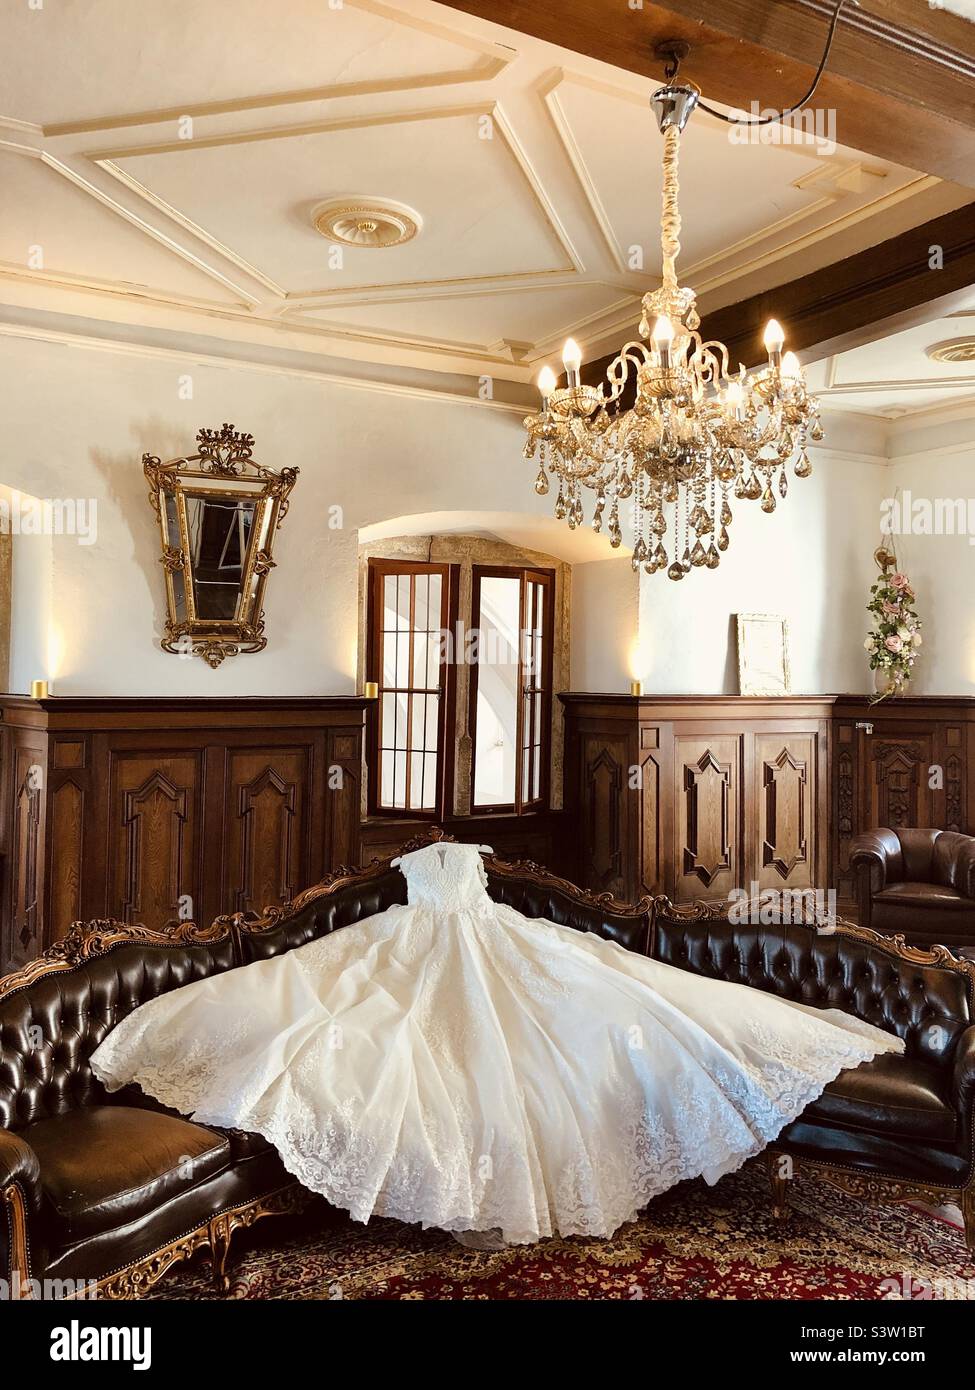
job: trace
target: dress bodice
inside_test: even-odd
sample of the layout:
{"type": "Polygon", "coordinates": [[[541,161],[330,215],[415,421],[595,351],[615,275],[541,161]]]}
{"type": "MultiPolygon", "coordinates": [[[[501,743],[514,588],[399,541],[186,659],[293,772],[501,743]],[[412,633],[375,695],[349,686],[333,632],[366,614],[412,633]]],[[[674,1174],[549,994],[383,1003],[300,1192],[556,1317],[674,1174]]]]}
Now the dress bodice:
{"type": "Polygon", "coordinates": [[[408,902],[411,907],[421,906],[442,911],[478,910],[490,901],[486,890],[487,878],[478,846],[466,844],[443,843],[430,845],[402,857],[398,863],[408,884],[408,902]]]}

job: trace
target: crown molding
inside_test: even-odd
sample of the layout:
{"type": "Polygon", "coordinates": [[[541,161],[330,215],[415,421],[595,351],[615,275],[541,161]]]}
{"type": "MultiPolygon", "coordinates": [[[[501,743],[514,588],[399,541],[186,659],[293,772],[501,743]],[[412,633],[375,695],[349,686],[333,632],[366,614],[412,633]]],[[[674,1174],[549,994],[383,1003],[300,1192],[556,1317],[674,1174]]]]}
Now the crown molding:
{"type": "Polygon", "coordinates": [[[473,407],[523,417],[531,405],[508,400],[480,398],[474,379],[469,394],[447,385],[441,386],[424,385],[335,371],[327,367],[306,366],[263,359],[256,354],[246,355],[201,350],[192,346],[174,347],[109,336],[99,337],[66,329],[58,329],[0,319],[0,338],[36,341],[79,350],[113,354],[178,364],[183,373],[193,365],[258,372],[267,375],[314,381],[351,389],[473,407]]]}

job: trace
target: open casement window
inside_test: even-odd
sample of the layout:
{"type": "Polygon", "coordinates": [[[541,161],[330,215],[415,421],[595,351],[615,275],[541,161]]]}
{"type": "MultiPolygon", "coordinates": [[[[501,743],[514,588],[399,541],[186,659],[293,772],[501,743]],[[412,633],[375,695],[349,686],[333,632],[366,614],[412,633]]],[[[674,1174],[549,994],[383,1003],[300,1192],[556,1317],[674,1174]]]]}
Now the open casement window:
{"type": "Polygon", "coordinates": [[[444,564],[376,560],[370,561],[370,675],[379,685],[379,699],[371,717],[370,809],[373,813],[442,816],[444,807],[447,674],[445,636],[449,629],[450,567],[444,564]]]}
{"type": "Polygon", "coordinates": [[[548,804],[549,784],[552,677],[553,575],[551,571],[474,566],[472,579],[472,615],[475,638],[471,676],[472,786],[471,808],[473,812],[537,810],[548,804]]]}

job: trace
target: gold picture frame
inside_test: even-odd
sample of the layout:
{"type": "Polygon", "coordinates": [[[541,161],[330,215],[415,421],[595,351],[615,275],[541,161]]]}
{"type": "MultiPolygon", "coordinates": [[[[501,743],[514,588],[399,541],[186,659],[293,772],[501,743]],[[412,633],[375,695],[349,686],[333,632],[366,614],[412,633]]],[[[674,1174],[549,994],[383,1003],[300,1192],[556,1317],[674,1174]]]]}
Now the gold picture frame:
{"type": "Polygon", "coordinates": [[[196,437],[198,452],[164,462],[149,453],[143,455],[143,469],[150,486],[149,498],[159,522],[168,612],[161,649],[175,654],[201,656],[214,670],[227,656],[261,651],[266,645],[263,604],[268,575],[276,563],[272,556],[273,539],[288,510],[290,494],[298,475],[298,468],[270,469],[253,459],[254,438],[225,423],[220,430],[201,428],[196,437]]]}
{"type": "Polygon", "coordinates": [[[789,695],[791,688],[787,619],[779,615],[767,614],[737,614],[737,630],[739,695],[766,696],[789,695]]]}

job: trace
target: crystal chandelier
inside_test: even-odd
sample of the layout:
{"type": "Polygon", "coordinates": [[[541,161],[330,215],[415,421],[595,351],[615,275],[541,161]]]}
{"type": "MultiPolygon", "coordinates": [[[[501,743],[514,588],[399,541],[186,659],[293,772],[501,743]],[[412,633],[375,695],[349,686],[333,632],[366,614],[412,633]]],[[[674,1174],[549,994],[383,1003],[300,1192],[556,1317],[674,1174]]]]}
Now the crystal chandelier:
{"type": "Polygon", "coordinates": [[[694,567],[716,568],[728,544],[732,513],[731,498],[757,500],[767,514],[788,494],[788,464],[801,479],[811,474],[806,441],[822,439],[818,403],[807,392],[801,367],[793,352],[782,353],[784,334],[773,319],[764,333],[769,363],[754,373],[730,372],[728,350],[721,342],[702,340],[694,290],[678,285],[676,263],[680,248],[678,164],[680,135],[700,96],[695,87],[670,81],[650,99],[664,138],[661,234],[663,273],[662,287],[644,295],[639,331],[644,342],[629,341],[608,366],[605,382],[598,387],[580,383],[581,352],[570,338],[562,352],[568,385],[559,389],[550,367],[539,375],[542,410],[526,418],[526,458],[540,457],[535,492],[548,494],[551,476],[559,484],[554,514],[574,528],[584,522],[584,493],[593,492],[592,526],[598,533],[605,522],[612,547],[621,545],[620,504],[630,502],[634,531],[633,567],[680,580],[694,567]],[[635,405],[623,410],[618,403],[632,377],[635,382],[635,405]]]}

